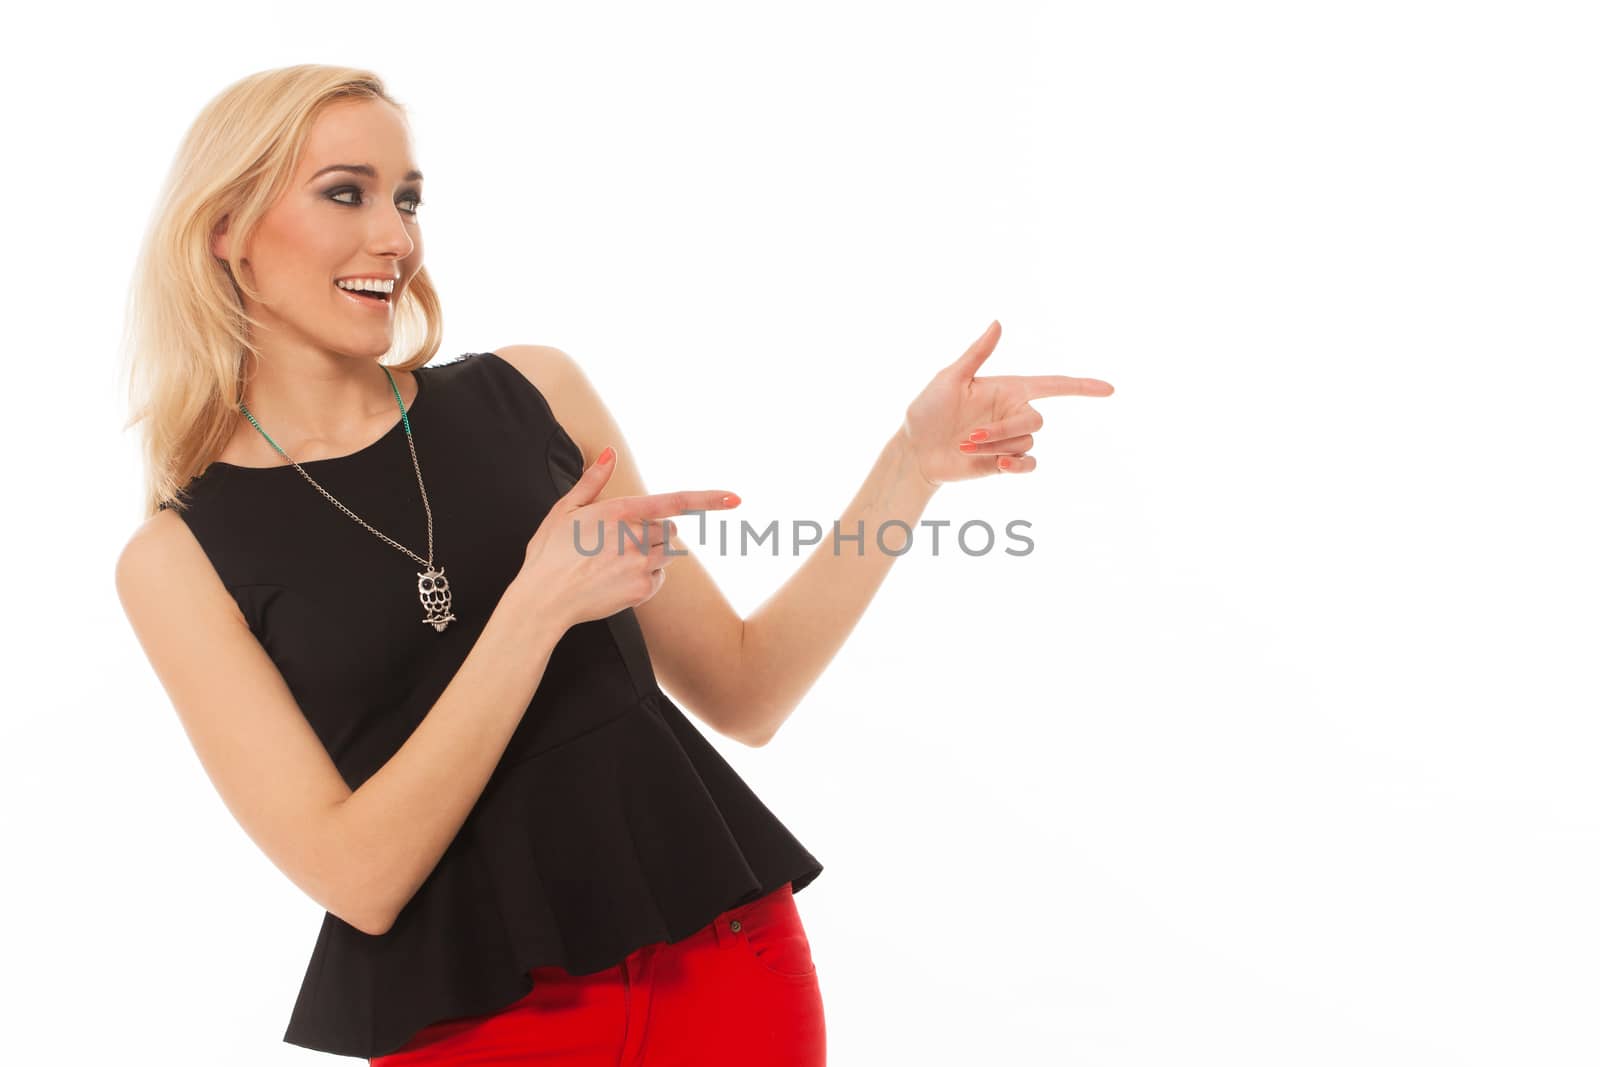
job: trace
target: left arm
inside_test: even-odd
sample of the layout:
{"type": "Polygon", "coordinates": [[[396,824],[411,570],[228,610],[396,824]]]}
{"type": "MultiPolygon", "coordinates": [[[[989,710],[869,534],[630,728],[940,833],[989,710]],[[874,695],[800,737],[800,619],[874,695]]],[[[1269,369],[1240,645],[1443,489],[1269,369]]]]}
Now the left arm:
{"type": "MultiPolygon", "coordinates": [[[[882,521],[898,517],[914,528],[936,487],[919,476],[900,432],[887,441],[859,491],[839,520],[843,534],[863,528],[862,555],[850,541],[835,555],[829,530],[797,571],[748,620],[740,617],[685,542],[700,528],[696,516],[674,519],[680,532],[673,539],[674,556],[659,592],[634,609],[658,679],[671,693],[719,733],[756,748],[765,744],[799,703],[854,629],[895,558],[877,548],[874,533],[882,521]]],[[[544,394],[559,422],[583,453],[586,467],[607,444],[616,449],[615,469],[598,499],[648,494],[635,458],[614,418],[579,365],[560,349],[533,345],[501,348],[496,353],[517,368],[544,394]]],[[[890,552],[904,548],[904,531],[892,526],[883,535],[890,552]]]]}
{"type": "MultiPolygon", "coordinates": [[[[896,518],[914,529],[939,484],[1007,470],[1021,474],[1034,468],[1032,432],[1042,426],[1042,417],[1026,401],[1043,395],[1110,395],[1109,383],[1057,376],[975,378],[974,373],[993,349],[999,333],[996,322],[956,362],[942,369],[907,409],[904,423],[886,440],[864,482],[838,520],[841,536],[862,532],[861,542],[843,541],[835,553],[831,528],[793,575],[746,620],[738,615],[688,547],[675,538],[669,579],[652,598],[634,609],[661,684],[719,733],[756,748],[768,743],[852,633],[906,541],[905,530],[885,528],[881,551],[875,535],[883,523],[896,518]],[[988,431],[980,444],[966,441],[970,431],[988,431]]],[[[617,452],[616,467],[599,498],[648,494],[618,425],[578,365],[561,350],[543,346],[513,346],[496,351],[534,382],[586,459],[610,444],[617,452]]],[[[698,529],[697,519],[676,521],[680,531],[698,529]]]]}
{"type": "Polygon", "coordinates": [[[878,532],[884,523],[897,518],[913,531],[937,487],[920,474],[903,427],[887,440],[859,490],[838,520],[839,546],[836,551],[831,526],[795,573],[746,619],[742,674],[747,693],[744,729],[764,746],[798,705],[853,630],[908,540],[909,532],[893,525],[882,530],[885,551],[878,548],[878,532]],[[860,540],[844,540],[860,532],[860,540]]]}

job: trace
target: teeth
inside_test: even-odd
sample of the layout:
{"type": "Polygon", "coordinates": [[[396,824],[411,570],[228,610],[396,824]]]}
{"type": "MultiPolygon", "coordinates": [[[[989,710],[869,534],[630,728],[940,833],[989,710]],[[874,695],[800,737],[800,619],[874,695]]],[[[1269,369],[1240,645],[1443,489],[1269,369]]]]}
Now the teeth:
{"type": "Polygon", "coordinates": [[[336,286],[344,289],[361,291],[380,292],[388,294],[393,292],[395,283],[393,279],[341,279],[336,281],[336,286]]]}

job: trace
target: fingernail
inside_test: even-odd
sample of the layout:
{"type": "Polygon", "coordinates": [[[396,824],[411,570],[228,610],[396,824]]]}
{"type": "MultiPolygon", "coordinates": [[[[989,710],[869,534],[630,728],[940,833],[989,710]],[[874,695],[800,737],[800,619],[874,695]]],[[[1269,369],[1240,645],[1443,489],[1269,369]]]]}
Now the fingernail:
{"type": "Polygon", "coordinates": [[[611,446],[607,446],[600,454],[597,458],[597,463],[608,463],[614,456],[614,451],[611,446]]]}
{"type": "Polygon", "coordinates": [[[979,442],[986,440],[989,436],[987,430],[978,430],[973,432],[969,436],[969,440],[979,442]]]}
{"type": "Polygon", "coordinates": [[[1010,463],[1009,459],[1004,459],[999,460],[999,467],[1002,469],[1009,469],[1010,463]]]}
{"type": "Polygon", "coordinates": [[[726,494],[722,499],[724,506],[736,506],[741,503],[741,498],[736,494],[726,494]]]}
{"type": "Polygon", "coordinates": [[[958,446],[961,451],[970,453],[976,450],[976,444],[972,442],[965,442],[958,446]]]}

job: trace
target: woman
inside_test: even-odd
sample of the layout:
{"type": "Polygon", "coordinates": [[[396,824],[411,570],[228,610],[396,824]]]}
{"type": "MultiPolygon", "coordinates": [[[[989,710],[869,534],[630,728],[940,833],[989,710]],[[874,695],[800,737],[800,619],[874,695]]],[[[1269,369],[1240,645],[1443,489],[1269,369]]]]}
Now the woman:
{"type": "Polygon", "coordinates": [[[422,261],[421,177],[401,107],[368,71],[308,64],[256,74],[223,91],[198,117],[180,150],[136,269],[130,335],[149,475],[146,518],[117,561],[122,603],[205,768],[233,815],[278,867],[327,910],[284,1040],[381,1064],[471,1063],[823,1064],[825,1037],[818,977],[793,899],[823,868],[756,797],[659,686],[658,677],[718,733],[756,747],[769,741],[859,620],[905,537],[888,519],[913,524],[940,483],[1003,471],[1031,472],[1035,396],[1110,394],[1096,379],[973,377],[998,340],[997,323],[914,399],[839,524],[868,536],[813,555],[750,619],[740,619],[675,533],[670,516],[736,506],[724,490],[647,494],[620,430],[573,360],[555,348],[520,344],[426,367],[440,346],[440,304],[422,261]]]}

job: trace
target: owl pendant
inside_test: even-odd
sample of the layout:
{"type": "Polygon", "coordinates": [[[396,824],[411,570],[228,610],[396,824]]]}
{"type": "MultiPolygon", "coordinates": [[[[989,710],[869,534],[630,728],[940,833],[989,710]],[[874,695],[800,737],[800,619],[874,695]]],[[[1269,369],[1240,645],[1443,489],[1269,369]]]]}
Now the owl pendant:
{"type": "Polygon", "coordinates": [[[442,632],[448,623],[456,619],[450,612],[452,599],[447,580],[441,567],[437,569],[431,568],[423,572],[418,572],[418,590],[421,603],[427,615],[422,621],[433,626],[437,632],[442,632]]]}

